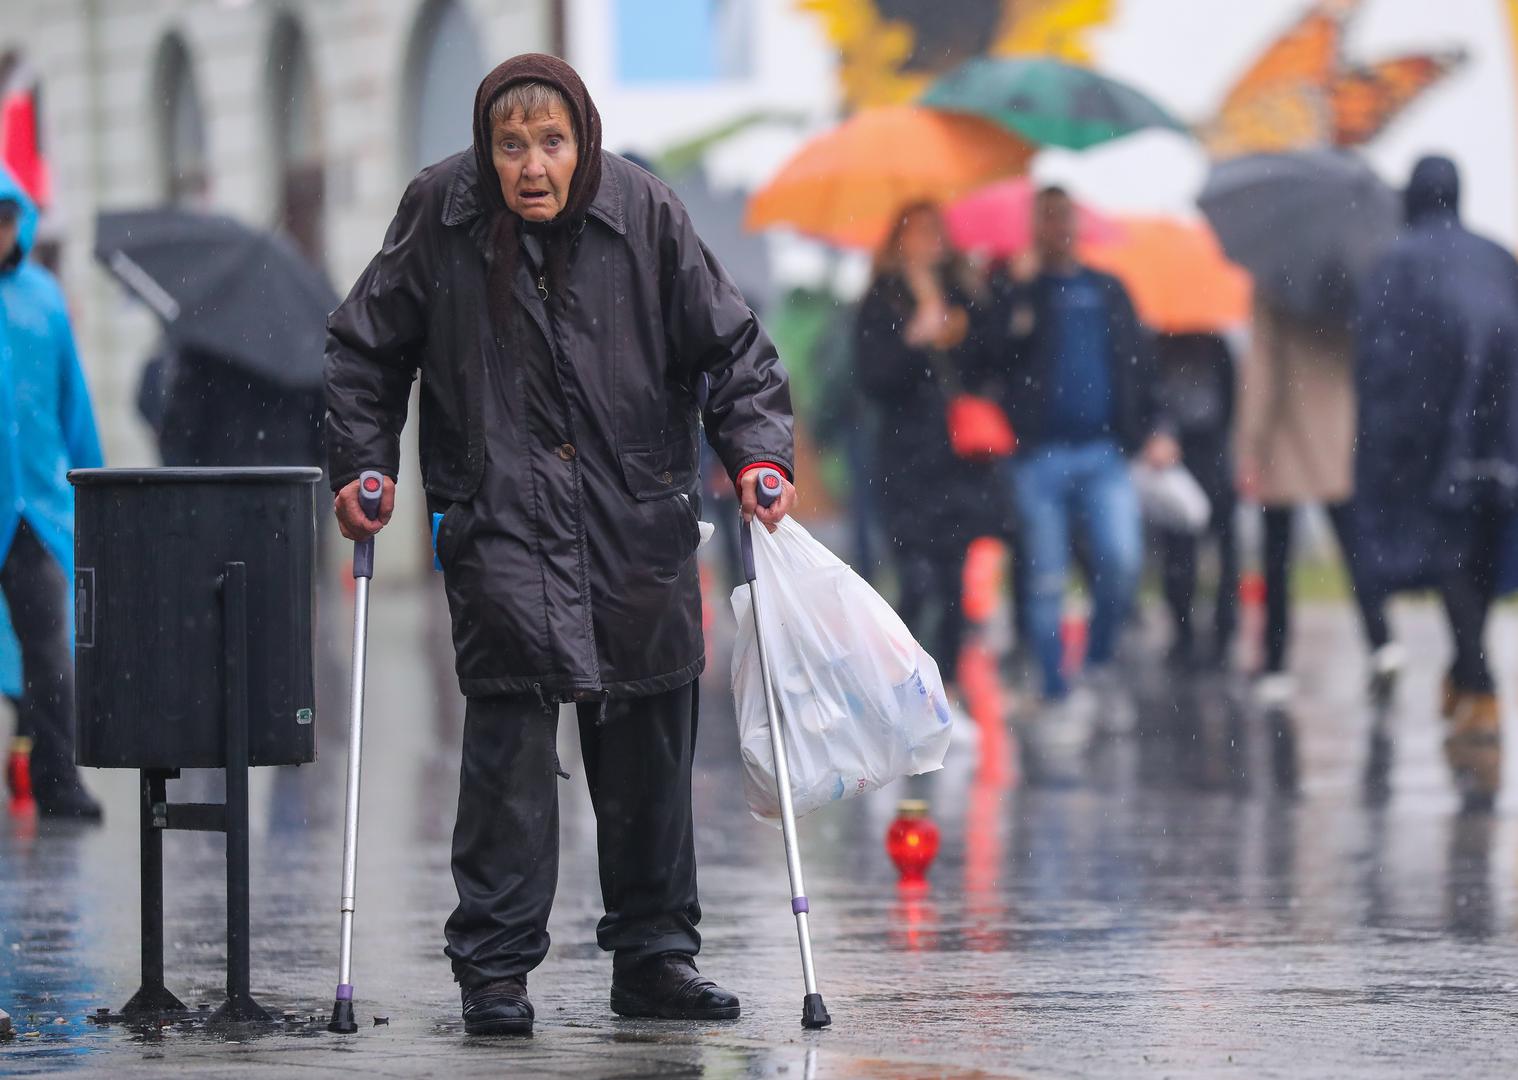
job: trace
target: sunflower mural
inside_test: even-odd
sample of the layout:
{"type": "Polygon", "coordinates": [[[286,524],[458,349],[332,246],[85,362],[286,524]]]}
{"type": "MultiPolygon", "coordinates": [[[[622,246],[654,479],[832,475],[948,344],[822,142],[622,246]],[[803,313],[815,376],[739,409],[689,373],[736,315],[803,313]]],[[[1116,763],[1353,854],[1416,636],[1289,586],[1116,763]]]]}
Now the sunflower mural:
{"type": "Polygon", "coordinates": [[[817,15],[840,56],[840,82],[847,109],[915,101],[935,78],[971,58],[984,55],[1043,55],[1083,63],[1091,59],[1085,35],[1111,19],[1115,0],[796,0],[800,9],[817,15]]]}
{"type": "Polygon", "coordinates": [[[1215,117],[1200,132],[1211,156],[1219,160],[1251,153],[1280,152],[1326,146],[1351,147],[1363,145],[1382,131],[1420,95],[1463,65],[1466,56],[1457,50],[1413,54],[1362,64],[1347,62],[1343,49],[1344,32],[1362,0],[1321,0],[1276,38],[1231,87],[1215,117]]]}

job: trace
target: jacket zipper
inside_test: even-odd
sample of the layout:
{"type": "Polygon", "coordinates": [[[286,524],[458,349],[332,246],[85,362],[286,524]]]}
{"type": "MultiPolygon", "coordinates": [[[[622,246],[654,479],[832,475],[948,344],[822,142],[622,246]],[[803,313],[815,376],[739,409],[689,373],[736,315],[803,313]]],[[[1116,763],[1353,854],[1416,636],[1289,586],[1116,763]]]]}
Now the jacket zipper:
{"type": "MultiPolygon", "coordinates": [[[[579,462],[573,458],[570,462],[578,511],[577,534],[577,560],[585,614],[585,630],[589,644],[590,659],[596,686],[600,689],[601,675],[595,641],[588,567],[588,546],[584,528],[585,516],[583,485],[579,462]]],[[[572,403],[559,370],[559,346],[556,320],[548,303],[549,295],[545,271],[538,276],[536,287],[544,307],[544,313],[548,330],[548,348],[555,378],[564,400],[567,431],[572,444],[576,437],[574,426],[572,403]]],[[[602,704],[598,716],[598,724],[604,722],[606,692],[602,689],[602,704]]]]}

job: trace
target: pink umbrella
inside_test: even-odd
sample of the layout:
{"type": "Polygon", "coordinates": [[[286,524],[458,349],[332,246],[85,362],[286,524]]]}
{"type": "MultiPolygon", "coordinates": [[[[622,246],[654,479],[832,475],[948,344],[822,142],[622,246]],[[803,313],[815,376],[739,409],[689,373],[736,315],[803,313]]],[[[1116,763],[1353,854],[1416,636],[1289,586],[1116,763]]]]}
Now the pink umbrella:
{"type": "MultiPolygon", "coordinates": [[[[985,186],[953,204],[944,212],[951,241],[960,250],[999,259],[1014,257],[1027,249],[1031,241],[1032,206],[1037,187],[1026,177],[1016,177],[985,186]]],[[[1121,224],[1087,206],[1077,205],[1077,242],[1082,245],[1097,244],[1114,240],[1122,235],[1121,224]]]]}

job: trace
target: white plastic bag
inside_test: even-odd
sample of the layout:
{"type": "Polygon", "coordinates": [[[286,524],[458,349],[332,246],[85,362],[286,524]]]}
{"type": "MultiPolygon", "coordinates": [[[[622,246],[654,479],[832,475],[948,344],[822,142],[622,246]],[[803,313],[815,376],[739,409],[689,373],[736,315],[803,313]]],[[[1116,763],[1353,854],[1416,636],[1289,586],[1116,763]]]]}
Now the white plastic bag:
{"type": "Polygon", "coordinates": [[[1206,530],[1211,514],[1210,500],[1190,472],[1179,464],[1159,470],[1141,462],[1132,466],[1133,481],[1138,493],[1143,516],[1153,524],[1170,530],[1196,535],[1206,530]]]}
{"type": "MultiPolygon", "coordinates": [[[[917,643],[895,612],[869,585],[788,517],[774,534],[756,524],[752,531],[764,639],[785,735],[795,815],[800,817],[827,803],[880,788],[900,778],[940,769],[950,740],[951,716],[936,663],[917,643]]],[[[733,590],[732,603],[738,626],[732,661],[732,677],[748,805],[756,818],[778,820],[779,809],[770,736],[747,583],[733,590]]]]}

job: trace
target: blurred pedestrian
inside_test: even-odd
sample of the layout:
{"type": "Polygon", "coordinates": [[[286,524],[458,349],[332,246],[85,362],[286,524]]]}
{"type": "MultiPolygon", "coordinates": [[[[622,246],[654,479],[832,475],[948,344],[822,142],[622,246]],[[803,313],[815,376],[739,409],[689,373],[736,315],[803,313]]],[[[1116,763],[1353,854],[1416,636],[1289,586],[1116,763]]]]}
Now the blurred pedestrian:
{"type": "Polygon", "coordinates": [[[831,451],[842,464],[839,476],[850,538],[850,557],[846,560],[865,581],[876,582],[883,563],[879,495],[876,483],[875,449],[878,444],[876,408],[861,395],[855,355],[858,305],[844,305],[835,299],[833,312],[819,332],[812,354],[818,388],[807,428],[820,450],[831,451]]]}
{"type": "Polygon", "coordinates": [[[34,205],[10,175],[0,168],[0,581],[21,655],[22,682],[17,728],[31,739],[30,782],[38,811],[43,815],[100,820],[101,808],[82,785],[74,759],[73,651],[71,637],[73,494],[65,474],[72,468],[100,466],[102,458],[88,391],[82,374],[62,293],[52,275],[27,258],[39,217],[34,205]]]}
{"type": "Polygon", "coordinates": [[[898,613],[937,662],[947,683],[954,684],[963,631],[963,572],[967,546],[982,530],[983,507],[994,477],[989,465],[958,458],[951,443],[948,416],[950,396],[962,382],[978,286],[949,246],[940,210],[930,203],[905,207],[875,258],[871,283],[857,311],[853,351],[858,387],[876,409],[875,485],[899,583],[898,613]]]}
{"type": "Polygon", "coordinates": [[[696,680],[704,664],[696,516],[686,495],[697,481],[699,421],[741,495],[743,512],[775,525],[795,503],[788,480],[774,506],[756,510],[757,467],[770,464],[790,473],[794,440],[788,381],[771,341],[666,184],[602,149],[600,117],[580,77],[560,59],[532,53],[505,62],[484,78],[475,97],[472,147],[424,170],[409,184],[380,250],[328,323],[327,442],[338,523],[350,540],[371,536],[389,519],[412,380],[420,372],[420,463],[452,616],[457,673],[467,704],[452,865],[459,901],[444,930],[470,1034],[526,1033],[534,1022],[525,977],[546,955],[558,853],[556,728],[560,702],[577,705],[582,754],[596,816],[604,915],[596,929],[599,945],[614,954],[610,1005],[619,1015],[694,1020],[736,1018],[739,999],[695,970],[700,934],[690,784],[698,708],[696,680]],[[386,474],[380,522],[370,522],[358,507],[358,474],[368,468],[386,474]],[[702,376],[710,377],[704,409],[696,405],[702,376]]]}
{"type": "Polygon", "coordinates": [[[1029,727],[1035,743],[1051,754],[1085,746],[1098,718],[1114,730],[1130,729],[1136,714],[1113,666],[1120,635],[1135,600],[1142,563],[1142,531],[1138,499],[1130,475],[1130,456],[1139,455],[1158,468],[1177,462],[1180,446],[1163,426],[1154,377],[1151,344],[1120,281],[1079,263],[1074,251],[1075,209],[1069,194],[1058,186],[1040,190],[1034,202],[1034,246],[1030,257],[1017,261],[998,291],[993,335],[982,351],[983,363],[1001,375],[1001,399],[1018,437],[1018,451],[1007,467],[1015,502],[1028,596],[1026,617],[1042,676],[1043,702],[1029,727]],[[1063,607],[1073,549],[1082,546],[1093,600],[1083,676],[1064,671],[1063,607]]]}
{"type": "Polygon", "coordinates": [[[322,387],[290,387],[264,377],[235,362],[196,349],[177,348],[164,341],[146,367],[138,396],[139,410],[154,429],[164,466],[219,467],[302,466],[324,464],[322,425],[324,406],[322,387]]]}
{"type": "Polygon", "coordinates": [[[1324,509],[1336,535],[1371,656],[1371,687],[1377,698],[1388,699],[1403,662],[1402,648],[1391,639],[1383,601],[1359,575],[1352,509],[1355,402],[1351,332],[1345,327],[1293,317],[1257,297],[1250,344],[1242,362],[1235,447],[1239,492],[1262,505],[1266,615],[1264,659],[1255,688],[1258,701],[1267,709],[1283,708],[1290,700],[1295,686],[1285,667],[1290,628],[1291,584],[1295,526],[1302,506],[1320,504],[1324,509]]]}
{"type": "Polygon", "coordinates": [[[1164,593],[1176,627],[1170,655],[1173,664],[1184,669],[1199,661],[1208,667],[1226,667],[1237,619],[1239,562],[1235,529],[1236,501],[1231,443],[1236,387],[1236,362],[1227,341],[1217,333],[1160,334],[1155,340],[1155,354],[1162,407],[1176,433],[1183,463],[1206,495],[1211,507],[1206,532],[1216,548],[1217,578],[1211,638],[1199,655],[1194,624],[1194,600],[1198,576],[1199,536],[1172,528],[1158,532],[1162,553],[1164,593]]]}
{"type": "Polygon", "coordinates": [[[1500,783],[1500,716],[1495,684],[1482,643],[1505,531],[1518,497],[1518,301],[1518,262],[1502,247],[1465,229],[1459,218],[1459,172],[1447,157],[1425,157],[1416,164],[1405,194],[1405,228],[1373,272],[1361,299],[1357,372],[1359,394],[1357,515],[1362,533],[1365,574],[1386,590],[1434,586],[1442,596],[1454,642],[1454,657],[1444,684],[1443,714],[1448,724],[1446,753],[1468,802],[1489,804],[1500,783]]]}

